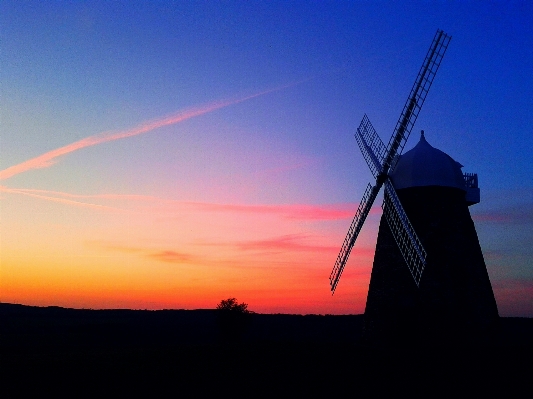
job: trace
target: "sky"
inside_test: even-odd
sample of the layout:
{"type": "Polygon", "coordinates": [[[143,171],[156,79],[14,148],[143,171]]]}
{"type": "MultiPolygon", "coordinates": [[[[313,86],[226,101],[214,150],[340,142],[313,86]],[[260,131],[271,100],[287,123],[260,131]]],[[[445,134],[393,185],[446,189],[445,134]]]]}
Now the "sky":
{"type": "Polygon", "coordinates": [[[371,174],[355,142],[354,132],[366,112],[385,144],[390,137],[437,28],[453,37],[405,150],[414,147],[423,128],[428,142],[464,165],[463,171],[478,173],[482,202],[470,207],[501,316],[533,317],[533,3],[528,1],[485,2],[277,1],[180,1],[48,2],[3,0],[0,5],[0,302],[87,308],[180,309],[214,308],[220,300],[234,296],[254,311],[264,313],[363,314],[381,212],[379,196],[357,241],[334,296],[330,293],[328,277],[371,174]]]}

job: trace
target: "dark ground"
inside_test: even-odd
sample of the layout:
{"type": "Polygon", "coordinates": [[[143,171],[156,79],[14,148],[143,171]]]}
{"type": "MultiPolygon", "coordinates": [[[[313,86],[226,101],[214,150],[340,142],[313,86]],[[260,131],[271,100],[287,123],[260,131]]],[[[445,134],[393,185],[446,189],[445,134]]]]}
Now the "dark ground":
{"type": "Polygon", "coordinates": [[[530,396],[533,385],[533,318],[502,318],[500,337],[491,346],[405,347],[370,349],[361,342],[362,316],[269,315],[253,314],[245,323],[232,327],[221,323],[215,310],[175,310],[153,311],[109,310],[77,310],[54,307],[42,308],[0,303],[0,397],[51,396],[124,396],[128,394],[163,396],[198,397],[227,394],[246,397],[303,396],[326,396],[345,395],[364,397],[399,396],[456,397],[503,394],[507,397],[530,396]]]}

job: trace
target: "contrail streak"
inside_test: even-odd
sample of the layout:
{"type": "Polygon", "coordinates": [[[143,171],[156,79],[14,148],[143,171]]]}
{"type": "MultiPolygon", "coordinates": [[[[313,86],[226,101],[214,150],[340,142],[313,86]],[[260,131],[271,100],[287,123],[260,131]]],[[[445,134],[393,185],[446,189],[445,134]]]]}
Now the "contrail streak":
{"type": "Polygon", "coordinates": [[[3,192],[15,194],[19,194],[27,196],[46,200],[75,206],[101,210],[114,211],[125,212],[125,210],[118,208],[102,205],[83,202],[61,198],[45,195],[33,193],[32,191],[42,191],[40,190],[13,189],[2,186],[0,186],[0,192],[3,192]]]}
{"type": "Polygon", "coordinates": [[[78,141],[45,153],[41,155],[0,171],[0,180],[4,180],[16,175],[30,170],[48,167],[57,162],[57,158],[61,156],[83,148],[100,144],[107,142],[143,134],[162,127],[179,123],[188,119],[198,116],[232,105],[239,103],[273,92],[301,83],[300,81],[264,91],[238,99],[214,102],[203,106],[186,109],[166,118],[145,122],[137,126],[130,129],[118,132],[103,132],[99,134],[87,137],[78,141]]]}

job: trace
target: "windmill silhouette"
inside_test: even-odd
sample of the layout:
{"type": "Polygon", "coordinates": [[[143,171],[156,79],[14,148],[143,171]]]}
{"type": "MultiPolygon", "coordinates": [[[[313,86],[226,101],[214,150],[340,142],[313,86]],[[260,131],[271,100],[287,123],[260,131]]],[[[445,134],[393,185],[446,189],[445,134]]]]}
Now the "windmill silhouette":
{"type": "Polygon", "coordinates": [[[401,155],[451,39],[443,30],[437,30],[387,147],[381,140],[365,114],[355,136],[360,149],[376,181],[374,185],[368,184],[340,251],[330,276],[331,289],[334,293],[357,237],[380,189],[384,186],[383,214],[381,219],[365,312],[364,336],[369,340],[380,342],[398,339],[419,343],[423,338],[431,341],[469,336],[478,338],[481,333],[493,330],[498,321],[498,311],[476,232],[467,206],[480,202],[477,174],[461,172],[462,165],[443,152],[433,147],[426,141],[423,130],[419,143],[411,150],[401,155]]]}

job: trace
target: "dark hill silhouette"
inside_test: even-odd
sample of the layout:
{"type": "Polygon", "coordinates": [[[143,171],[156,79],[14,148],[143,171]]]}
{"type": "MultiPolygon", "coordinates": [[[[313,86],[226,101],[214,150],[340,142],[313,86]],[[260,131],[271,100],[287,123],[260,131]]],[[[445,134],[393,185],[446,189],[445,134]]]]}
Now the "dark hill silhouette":
{"type": "Polygon", "coordinates": [[[227,393],[239,396],[257,397],[349,394],[367,396],[408,393],[412,396],[434,396],[431,392],[440,394],[503,392],[508,397],[529,384],[532,368],[530,359],[533,354],[533,318],[501,318],[501,338],[490,346],[442,348],[426,348],[400,347],[383,350],[366,348],[360,339],[363,325],[363,315],[337,316],[266,314],[250,314],[250,321],[236,340],[228,340],[220,334],[216,310],[79,310],[54,307],[43,308],[0,303],[0,357],[2,397],[49,393],[73,396],[120,395],[131,393],[147,393],[151,395],[196,396],[227,393]]]}

